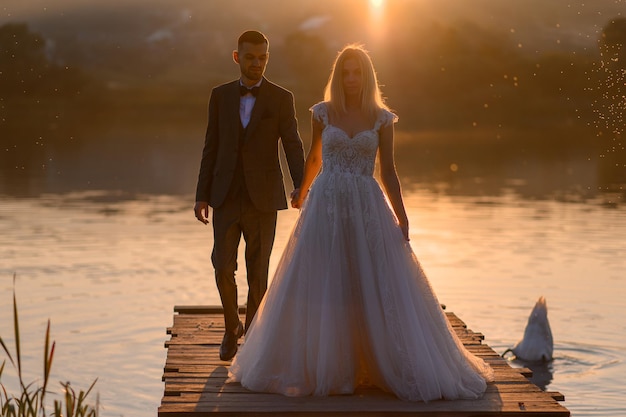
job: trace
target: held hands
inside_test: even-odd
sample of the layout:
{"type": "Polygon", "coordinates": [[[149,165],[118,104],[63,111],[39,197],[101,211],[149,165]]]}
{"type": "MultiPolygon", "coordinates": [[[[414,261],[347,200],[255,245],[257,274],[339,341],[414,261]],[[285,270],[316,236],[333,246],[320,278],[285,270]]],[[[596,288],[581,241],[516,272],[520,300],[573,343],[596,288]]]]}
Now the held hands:
{"type": "Polygon", "coordinates": [[[295,188],[290,195],[291,199],[291,204],[292,208],[295,208],[300,209],[302,205],[303,199],[301,195],[300,190],[299,188],[295,188]]]}
{"type": "Polygon", "coordinates": [[[209,206],[208,202],[201,201],[197,201],[194,206],[194,212],[196,219],[206,225],[207,224],[209,223],[208,216],[209,218],[209,206]]]}

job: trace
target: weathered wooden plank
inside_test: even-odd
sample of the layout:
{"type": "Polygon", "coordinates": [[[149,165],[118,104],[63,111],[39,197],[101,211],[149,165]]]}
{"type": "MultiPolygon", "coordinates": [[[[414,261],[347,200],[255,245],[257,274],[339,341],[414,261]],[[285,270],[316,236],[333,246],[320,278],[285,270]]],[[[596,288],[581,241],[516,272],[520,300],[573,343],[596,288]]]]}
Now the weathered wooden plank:
{"type": "MultiPolygon", "coordinates": [[[[178,305],[179,306],[174,306],[174,312],[182,314],[212,314],[219,315],[223,314],[223,310],[222,306],[208,305],[186,305],[182,306],[178,305]]],[[[246,314],[246,306],[239,306],[239,314],[246,314]]]]}
{"type": "MultiPolygon", "coordinates": [[[[214,305],[178,305],[174,307],[174,312],[182,314],[214,314],[216,315],[223,314],[223,310],[222,306],[214,305]]],[[[246,311],[246,306],[239,306],[239,314],[245,315],[247,310],[246,311]]],[[[443,304],[440,305],[444,311],[447,307],[443,304]]]]}
{"type": "Polygon", "coordinates": [[[159,411],[187,411],[252,413],[269,412],[275,415],[291,412],[314,412],[326,415],[330,413],[343,413],[358,414],[375,412],[393,415],[408,413],[412,415],[455,415],[459,416],[494,415],[526,415],[569,416],[569,411],[558,403],[539,400],[532,396],[520,396],[511,400],[504,399],[500,396],[486,394],[484,399],[472,400],[417,402],[402,401],[389,394],[364,392],[362,395],[334,396],[320,398],[304,397],[285,397],[280,395],[262,394],[207,394],[200,396],[168,397],[159,411]],[[229,397],[226,402],[224,397],[229,397]]]}
{"type": "Polygon", "coordinates": [[[388,399],[371,392],[365,392],[360,395],[355,394],[350,396],[352,401],[342,398],[335,402],[330,402],[326,399],[308,397],[301,401],[302,396],[294,401],[290,398],[277,398],[276,396],[258,395],[239,393],[216,392],[194,397],[188,396],[178,396],[164,397],[164,404],[174,404],[182,406],[186,404],[193,404],[200,405],[238,408],[242,411],[255,411],[255,408],[270,407],[276,412],[293,409],[295,404],[306,404],[311,411],[368,411],[376,408],[382,411],[430,411],[441,410],[463,412],[470,410],[474,411],[491,412],[500,411],[505,408],[523,409],[520,403],[526,406],[530,404],[541,405],[548,410],[565,409],[559,404],[536,395],[519,393],[509,393],[501,395],[486,393],[482,399],[472,400],[417,402],[400,401],[394,397],[388,399]],[[245,405],[238,404],[246,401],[245,405]],[[471,402],[471,409],[467,406],[471,402]]]}
{"type": "MultiPolygon", "coordinates": [[[[176,360],[167,358],[164,372],[180,373],[203,373],[210,372],[213,377],[219,375],[226,377],[228,370],[229,362],[220,361],[219,359],[210,360],[194,363],[176,360]]],[[[495,382],[504,381],[508,381],[513,382],[518,381],[528,381],[528,379],[514,368],[507,368],[504,366],[493,366],[495,382]]]]}
{"type": "MultiPolygon", "coordinates": [[[[202,392],[204,386],[209,383],[214,384],[216,383],[222,386],[230,385],[225,383],[227,376],[226,372],[222,373],[210,372],[203,372],[204,377],[193,377],[188,374],[186,378],[168,377],[163,377],[166,386],[165,391],[192,392],[202,392]]],[[[494,390],[511,391],[530,391],[534,392],[537,390],[523,376],[511,374],[503,378],[496,378],[496,380],[492,385],[494,390]]],[[[554,399],[550,394],[546,396],[554,399]]],[[[541,394],[545,394],[540,389],[541,394]]]]}
{"type": "Polygon", "coordinates": [[[549,395],[556,401],[562,402],[565,401],[565,396],[559,392],[553,391],[546,391],[545,393],[549,395]]]}
{"type": "MultiPolygon", "coordinates": [[[[232,383],[224,384],[223,377],[218,376],[214,376],[209,373],[192,373],[180,374],[164,373],[163,380],[169,388],[170,392],[180,394],[185,391],[180,388],[190,384],[203,384],[208,391],[212,387],[217,387],[223,392],[249,392],[239,384],[232,383]],[[176,386],[181,383],[181,387],[176,386]]],[[[496,383],[488,385],[486,392],[515,393],[527,393],[531,392],[538,393],[545,393],[539,387],[526,381],[519,381],[515,383],[500,384],[496,383]]],[[[563,401],[564,397],[560,393],[554,392],[549,392],[550,397],[558,401],[563,401]]],[[[365,387],[358,387],[358,390],[363,390],[365,387]]]]}
{"type": "MultiPolygon", "coordinates": [[[[195,345],[220,344],[222,340],[224,330],[220,329],[189,332],[180,331],[179,329],[172,329],[171,333],[172,337],[168,340],[164,342],[164,347],[169,348],[178,345],[185,345],[190,346],[195,345]]],[[[477,352],[489,353],[497,356],[501,356],[488,347],[484,347],[480,338],[469,336],[459,336],[460,341],[469,349],[476,347],[477,352]]],[[[243,343],[243,338],[239,343],[243,343]]],[[[184,348],[188,349],[189,347],[184,348]]]]}
{"type": "MultiPolygon", "coordinates": [[[[245,395],[251,395],[252,393],[237,383],[220,384],[216,379],[207,378],[206,381],[194,382],[192,379],[187,382],[165,382],[165,391],[166,395],[197,394],[199,395],[222,394],[227,392],[245,395]]],[[[539,389],[531,389],[532,385],[517,384],[513,389],[500,389],[505,387],[491,385],[482,398],[474,401],[492,401],[495,395],[502,400],[511,401],[517,400],[522,401],[530,399],[537,401],[555,402],[554,398],[539,389]]],[[[381,390],[375,387],[358,387],[356,392],[361,394],[366,393],[369,395],[378,395],[381,390]]],[[[236,398],[228,396],[229,400],[236,398]]]]}

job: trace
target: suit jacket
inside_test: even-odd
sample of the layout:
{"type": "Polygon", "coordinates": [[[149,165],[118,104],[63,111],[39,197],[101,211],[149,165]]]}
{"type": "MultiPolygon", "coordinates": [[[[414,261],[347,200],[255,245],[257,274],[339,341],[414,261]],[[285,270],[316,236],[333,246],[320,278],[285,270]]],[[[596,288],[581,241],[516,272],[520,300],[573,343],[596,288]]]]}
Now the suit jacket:
{"type": "Polygon", "coordinates": [[[260,211],[274,211],[288,208],[279,157],[278,144],[282,143],[294,187],[299,187],[302,179],[304,167],[304,155],[303,146],[298,130],[293,94],[289,91],[263,78],[243,141],[239,141],[241,125],[239,109],[240,105],[239,80],[234,81],[215,87],[210,95],[208,114],[208,122],[196,193],[196,201],[207,201],[211,207],[216,208],[222,205],[230,188],[240,151],[242,160],[244,178],[251,201],[260,211]]]}

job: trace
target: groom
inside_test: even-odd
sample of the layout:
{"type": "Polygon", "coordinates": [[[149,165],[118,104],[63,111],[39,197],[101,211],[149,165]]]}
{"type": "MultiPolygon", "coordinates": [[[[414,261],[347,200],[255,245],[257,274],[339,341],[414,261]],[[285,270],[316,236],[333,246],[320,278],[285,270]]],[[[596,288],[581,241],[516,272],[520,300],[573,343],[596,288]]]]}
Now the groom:
{"type": "Polygon", "coordinates": [[[273,245],[278,210],[288,208],[278,153],[278,143],[282,143],[294,187],[298,187],[302,179],[304,162],[303,146],[298,130],[293,96],[291,92],[267,80],[264,75],[269,56],[269,42],[263,34],[257,31],[246,31],[239,37],[237,50],[233,51],[233,59],[240,67],[240,79],[213,88],[209,102],[208,123],[198,179],[194,210],[196,218],[204,224],[208,224],[209,206],[213,208],[214,245],[211,257],[225,317],[225,333],[220,349],[220,360],[231,360],[237,352],[237,339],[244,334],[244,327],[239,319],[236,278],[238,248],[242,234],[246,243],[245,255],[248,286],[247,308],[245,330],[249,327],[267,287],[270,253],[273,245]]]}

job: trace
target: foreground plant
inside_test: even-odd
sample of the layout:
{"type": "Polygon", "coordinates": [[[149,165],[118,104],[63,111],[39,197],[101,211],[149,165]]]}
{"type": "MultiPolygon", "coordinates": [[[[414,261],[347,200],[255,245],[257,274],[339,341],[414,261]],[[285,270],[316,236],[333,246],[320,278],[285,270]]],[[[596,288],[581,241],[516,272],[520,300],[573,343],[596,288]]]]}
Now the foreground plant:
{"type": "MultiPolygon", "coordinates": [[[[1,381],[6,362],[6,358],[0,366],[0,417],[43,417],[48,416],[45,407],[45,401],[55,349],[55,342],[50,343],[50,320],[48,320],[45,338],[43,366],[43,386],[38,386],[33,382],[26,384],[22,375],[21,346],[17,302],[14,288],[13,293],[13,317],[15,344],[15,355],[13,355],[0,335],[0,344],[9,361],[17,372],[20,388],[20,393],[16,395],[8,393],[1,381]]],[[[70,385],[70,382],[60,383],[64,389],[63,400],[54,400],[54,410],[51,416],[58,417],[97,417],[99,407],[97,399],[95,407],[87,404],[86,399],[96,383],[96,378],[87,391],[80,390],[78,394],[70,385]]]]}

